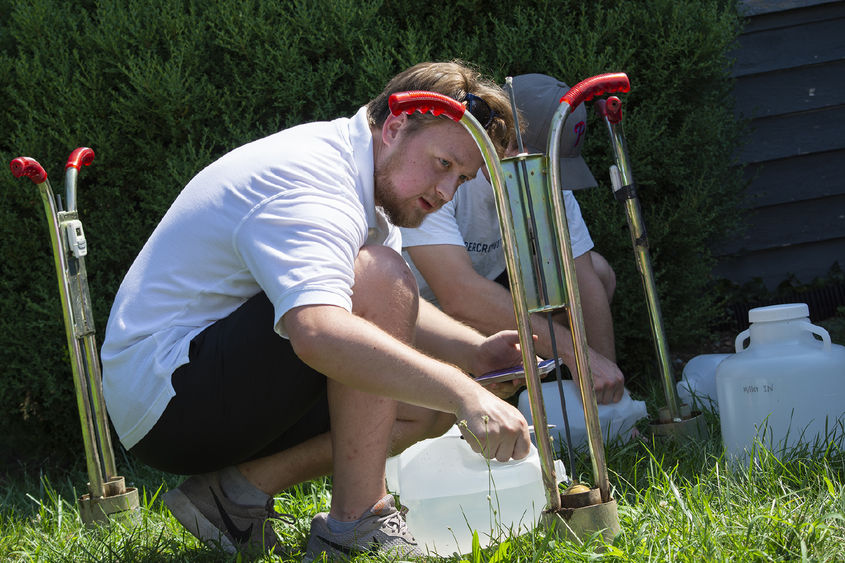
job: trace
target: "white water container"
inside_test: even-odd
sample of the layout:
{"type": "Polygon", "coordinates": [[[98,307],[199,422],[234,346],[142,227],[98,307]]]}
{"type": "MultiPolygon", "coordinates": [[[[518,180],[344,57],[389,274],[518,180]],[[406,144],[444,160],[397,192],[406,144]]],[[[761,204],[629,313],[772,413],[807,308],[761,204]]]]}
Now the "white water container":
{"type": "MultiPolygon", "coordinates": [[[[597,413],[604,441],[608,443],[618,439],[623,443],[627,443],[633,435],[634,427],[637,421],[648,416],[645,401],[636,401],[631,398],[629,391],[625,388],[621,401],[614,403],[597,405],[597,413]]],[[[569,424],[572,447],[587,446],[587,429],[579,386],[572,380],[563,380],[562,384],[566,406],[567,418],[569,424]]],[[[543,401],[548,424],[554,426],[549,432],[559,450],[566,442],[566,433],[558,384],[555,380],[541,383],[543,401]]],[[[518,407],[529,424],[533,424],[528,392],[524,389],[518,399],[518,407]]]]}
{"type": "MultiPolygon", "coordinates": [[[[546,500],[538,452],[532,443],[530,453],[525,459],[506,462],[487,460],[470,448],[457,426],[453,427],[441,437],[421,441],[398,455],[387,459],[386,474],[388,490],[399,495],[401,504],[408,509],[406,519],[410,531],[424,549],[442,556],[471,553],[473,531],[478,531],[480,546],[485,547],[496,541],[534,529],[546,504],[546,500]]],[[[562,462],[555,460],[557,480],[562,481],[565,474],[562,462]]]]}
{"type": "Polygon", "coordinates": [[[719,364],[732,354],[703,354],[691,358],[684,367],[681,380],[676,385],[678,395],[682,402],[691,406],[693,410],[707,409],[718,414],[719,410],[716,383],[716,371],[719,364]]]}
{"type": "Polygon", "coordinates": [[[810,323],[807,304],[798,303],[756,308],[749,311],[750,328],[737,336],[735,344],[737,353],[725,359],[717,367],[716,380],[723,441],[728,457],[746,460],[757,440],[777,455],[800,444],[812,444],[837,429],[837,421],[845,415],[845,347],[832,343],[826,330],[810,323]]]}

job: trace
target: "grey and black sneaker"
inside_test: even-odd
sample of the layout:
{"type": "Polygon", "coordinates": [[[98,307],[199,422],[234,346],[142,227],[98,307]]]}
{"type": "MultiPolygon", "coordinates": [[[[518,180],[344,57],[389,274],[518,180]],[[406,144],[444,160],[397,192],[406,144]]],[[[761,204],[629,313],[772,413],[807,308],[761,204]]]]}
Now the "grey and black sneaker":
{"type": "Polygon", "coordinates": [[[345,533],[335,533],[330,530],[327,523],[328,513],[319,513],[312,519],[310,535],[303,562],[345,560],[359,554],[367,553],[389,555],[398,559],[415,558],[423,558],[425,555],[408,529],[404,519],[396,508],[392,495],[387,495],[367,511],[357,522],[355,527],[345,533]]]}
{"type": "Polygon", "coordinates": [[[265,505],[240,505],[232,501],[221,489],[218,472],[213,472],[190,477],[175,489],[171,490],[163,496],[163,501],[177,520],[196,537],[210,546],[220,547],[230,554],[246,551],[262,551],[271,550],[275,553],[284,554],[285,552],[269,522],[274,518],[290,523],[294,522],[293,516],[277,513],[273,507],[274,498],[270,497],[265,505]]]}

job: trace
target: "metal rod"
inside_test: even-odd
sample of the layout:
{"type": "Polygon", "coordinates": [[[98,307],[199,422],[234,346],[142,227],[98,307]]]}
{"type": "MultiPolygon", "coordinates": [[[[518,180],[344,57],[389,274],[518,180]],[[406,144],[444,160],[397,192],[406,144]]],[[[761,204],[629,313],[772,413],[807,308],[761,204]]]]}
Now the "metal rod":
{"type": "Polygon", "coordinates": [[[615,119],[610,119],[606,111],[600,111],[608,128],[615,165],[611,167],[610,175],[614,193],[624,204],[637,266],[641,278],[646,299],[653,339],[661,377],[661,381],[670,416],[674,422],[681,421],[680,399],[677,394],[671,362],[650,255],[647,235],[630,165],[621,120],[621,102],[613,97],[616,112],[615,119]]]}
{"type": "Polygon", "coordinates": [[[552,119],[550,127],[547,156],[549,160],[549,190],[554,211],[554,220],[561,240],[560,251],[564,258],[563,267],[567,282],[568,308],[569,318],[582,401],[595,485],[600,489],[603,503],[610,500],[610,487],[606,464],[605,454],[586,342],[586,336],[568,226],[563,201],[561,176],[559,159],[551,156],[559,154],[561,130],[571,109],[568,103],[564,102],[559,105],[552,119]]]}
{"type": "Polygon", "coordinates": [[[65,174],[66,210],[70,212],[73,212],[77,210],[76,186],[76,179],[78,175],[78,170],[72,166],[66,168],[65,174]]]}
{"type": "Polygon", "coordinates": [[[106,407],[102,390],[102,378],[95,336],[91,334],[82,340],[86,360],[89,392],[92,406],[95,429],[99,439],[100,451],[105,478],[108,482],[117,476],[117,471],[106,407]]]}
{"type": "MultiPolygon", "coordinates": [[[[117,474],[107,413],[102,388],[102,375],[96,340],[96,332],[84,258],[87,248],[83,253],[78,249],[70,248],[70,241],[64,241],[66,245],[70,297],[74,307],[74,335],[82,345],[88,385],[88,396],[93,414],[93,425],[98,438],[99,449],[105,480],[110,482],[117,474]]],[[[61,228],[67,220],[76,220],[78,225],[77,204],[78,165],[88,165],[93,157],[93,152],[83,147],[73,152],[65,169],[65,185],[68,213],[58,213],[61,228]]],[[[74,228],[74,224],[67,227],[74,228]]]]}

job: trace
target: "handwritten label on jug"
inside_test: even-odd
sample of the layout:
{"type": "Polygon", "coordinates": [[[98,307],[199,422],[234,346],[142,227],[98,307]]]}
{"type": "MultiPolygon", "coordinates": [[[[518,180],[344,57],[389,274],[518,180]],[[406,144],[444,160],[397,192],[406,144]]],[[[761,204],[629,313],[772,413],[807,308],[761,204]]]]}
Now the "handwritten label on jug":
{"type": "Polygon", "coordinates": [[[759,386],[757,385],[748,385],[743,387],[743,392],[747,394],[761,393],[767,393],[774,392],[774,384],[763,384],[759,386]]]}

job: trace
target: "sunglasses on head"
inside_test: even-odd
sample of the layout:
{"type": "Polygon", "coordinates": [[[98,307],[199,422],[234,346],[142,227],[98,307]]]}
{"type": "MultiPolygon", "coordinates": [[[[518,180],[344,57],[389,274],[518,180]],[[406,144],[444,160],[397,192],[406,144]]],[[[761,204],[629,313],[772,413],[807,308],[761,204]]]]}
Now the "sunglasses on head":
{"type": "Polygon", "coordinates": [[[480,97],[470,93],[467,93],[463,101],[466,106],[466,110],[475,117],[477,121],[481,124],[483,128],[487,129],[498,114],[480,97]]]}

